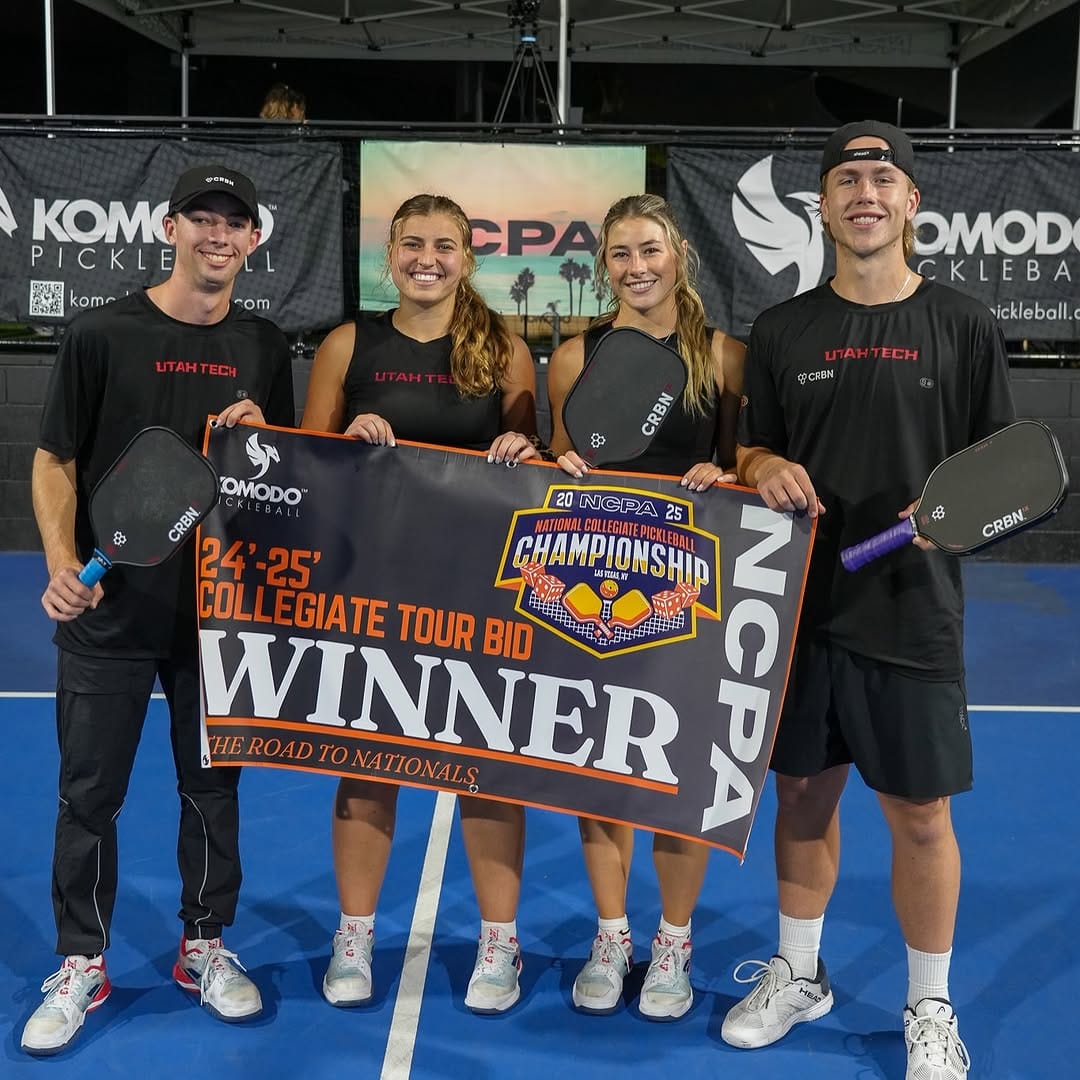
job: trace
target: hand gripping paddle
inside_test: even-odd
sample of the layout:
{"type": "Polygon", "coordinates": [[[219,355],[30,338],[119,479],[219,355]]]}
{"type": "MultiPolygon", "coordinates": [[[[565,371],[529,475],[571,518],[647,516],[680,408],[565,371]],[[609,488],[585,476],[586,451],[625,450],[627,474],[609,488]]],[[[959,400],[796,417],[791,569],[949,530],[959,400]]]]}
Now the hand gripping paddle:
{"type": "Polygon", "coordinates": [[[138,432],[93,489],[90,498],[90,516],[97,545],[93,556],[78,576],[83,585],[92,586],[116,563],[146,567],[162,563],[180,548],[193,529],[218,502],[218,477],[208,461],[171,430],[160,426],[146,428],[138,432]]]}
{"type": "Polygon", "coordinates": [[[967,555],[1034,525],[1058,511],[1068,493],[1068,475],[1058,443],[1050,429],[1039,421],[1025,420],[1010,425],[939,463],[928,478],[914,514],[888,529],[841,552],[841,563],[850,572],[920,536],[948,553],[967,555]]]}
{"type": "Polygon", "coordinates": [[[591,466],[601,466],[607,463],[629,461],[644,453],[685,390],[687,379],[686,367],[679,353],[646,333],[631,327],[620,327],[607,332],[599,341],[570,390],[563,405],[564,426],[578,454],[591,466]]]}

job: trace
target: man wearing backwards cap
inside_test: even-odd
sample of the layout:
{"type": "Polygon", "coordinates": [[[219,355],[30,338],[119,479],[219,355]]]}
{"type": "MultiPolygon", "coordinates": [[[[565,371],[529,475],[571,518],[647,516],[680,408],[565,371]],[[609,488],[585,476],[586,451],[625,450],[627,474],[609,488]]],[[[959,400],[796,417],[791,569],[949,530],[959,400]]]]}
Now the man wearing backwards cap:
{"type": "Polygon", "coordinates": [[[173,978],[219,1020],[238,1021],[257,1016],[262,1008],[259,991],[221,941],[222,926],[232,924],[241,879],[237,794],[237,768],[202,768],[193,547],[161,565],[148,568],[118,566],[90,589],[76,576],[94,548],[87,508],[89,493],[136,432],[149,425],[166,425],[199,449],[208,413],[230,428],[239,422],[294,424],[290,355],[285,338],[273,324],[232,304],[233,281],[259,242],[258,200],[251,179],[225,166],[210,163],[188,170],[176,182],[164,222],[165,237],[176,253],[170,276],[161,283],[87,312],[74,319],[59,348],[48,389],[32,476],[33,499],[50,578],[41,601],[55,628],[59,655],[56,700],[60,760],[59,803],[53,865],[53,898],[62,966],[41,986],[46,996],[23,1028],[22,1048],[35,1056],[58,1053],[78,1034],[87,1013],[104,1003],[111,989],[104,961],[117,885],[116,818],[122,808],[151,690],[158,678],[169,705],[180,802],[178,861],[182,883],[180,917],[185,924],[173,978]]]}
{"type": "Polygon", "coordinates": [[[950,796],[972,786],[971,751],[963,678],[961,585],[958,562],[917,537],[912,546],[850,575],[841,568],[839,550],[878,531],[891,515],[909,517],[925,479],[940,460],[1011,422],[1013,413],[1004,341],[993,316],[978,302],[912,272],[905,262],[914,249],[913,220],[920,202],[912,144],[904,133],[888,124],[868,121],[845,125],[828,138],[821,161],[820,218],[836,249],[836,275],[824,284],[760,314],[749,338],[738,472],[775,511],[805,512],[818,523],[790,680],[772,758],[779,801],[775,837],[780,916],[778,955],[739,966],[735,978],[754,987],[727,1015],[721,1036],[735,1047],[760,1047],[778,1040],[796,1023],[822,1017],[834,1001],[819,947],[825,909],[837,880],[840,845],[837,807],[852,762],[877,795],[891,834],[894,904],[907,947],[909,980],[904,1018],[909,1080],[962,1080],[969,1064],[949,997],[948,973],[960,881],[960,858],[950,819],[950,796]]]}

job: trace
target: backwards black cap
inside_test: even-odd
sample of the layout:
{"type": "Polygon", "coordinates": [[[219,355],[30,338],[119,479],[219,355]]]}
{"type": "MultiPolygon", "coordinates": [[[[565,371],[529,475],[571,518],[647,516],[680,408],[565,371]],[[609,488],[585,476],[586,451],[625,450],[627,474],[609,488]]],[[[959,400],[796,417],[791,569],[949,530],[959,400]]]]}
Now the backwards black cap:
{"type": "Polygon", "coordinates": [[[168,211],[169,216],[182,211],[198,198],[209,193],[223,193],[231,196],[239,202],[256,228],[260,226],[256,191],[253,182],[245,175],[220,164],[205,164],[189,169],[178,178],[169,200],[168,211]]]}
{"type": "Polygon", "coordinates": [[[854,122],[844,125],[829,136],[823,151],[820,174],[823,178],[831,169],[844,162],[865,160],[890,162],[903,171],[914,182],[914,153],[911,141],[905,133],[895,126],[879,121],[868,120],[854,122]],[[877,147],[862,147],[855,149],[844,149],[850,141],[863,136],[879,138],[888,144],[888,149],[877,147]]]}

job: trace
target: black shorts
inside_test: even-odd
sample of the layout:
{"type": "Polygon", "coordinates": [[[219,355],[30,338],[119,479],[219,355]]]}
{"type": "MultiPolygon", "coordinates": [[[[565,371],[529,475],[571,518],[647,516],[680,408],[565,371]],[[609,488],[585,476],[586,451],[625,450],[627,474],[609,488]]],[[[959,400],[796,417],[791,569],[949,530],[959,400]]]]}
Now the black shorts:
{"type": "Polygon", "coordinates": [[[866,658],[823,640],[805,638],[798,641],[771,762],[772,770],[791,777],[812,777],[835,765],[854,763],[868,786],[881,793],[914,800],[931,799],[970,790],[972,784],[972,751],[964,681],[932,681],[916,678],[900,668],[866,658]]]}

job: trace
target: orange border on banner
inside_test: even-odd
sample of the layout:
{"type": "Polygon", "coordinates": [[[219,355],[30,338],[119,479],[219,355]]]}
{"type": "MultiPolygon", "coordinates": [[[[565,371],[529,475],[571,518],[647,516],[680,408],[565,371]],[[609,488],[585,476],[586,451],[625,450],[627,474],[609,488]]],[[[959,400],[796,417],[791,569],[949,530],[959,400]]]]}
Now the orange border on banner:
{"type": "MultiPolygon", "coordinates": [[[[661,828],[650,828],[637,823],[598,814],[587,814],[580,810],[487,793],[473,796],[468,792],[422,784],[406,779],[390,779],[378,776],[364,776],[359,779],[405,787],[418,791],[437,792],[481,798],[485,800],[537,809],[565,815],[572,815],[606,822],[656,834],[660,834],[701,844],[708,847],[724,851],[738,858],[741,862],[745,861],[745,853],[725,844],[708,838],[661,828]]],[[[236,767],[275,768],[294,773],[301,772],[325,777],[335,776],[347,779],[356,778],[356,774],[346,774],[300,765],[285,765],[275,762],[262,762],[256,765],[243,762],[221,762],[213,767],[236,767]]]]}
{"type": "MultiPolygon", "coordinates": [[[[363,731],[356,736],[374,741],[420,749],[437,750],[441,753],[480,757],[517,765],[588,775],[596,779],[655,791],[663,794],[678,795],[679,786],[633,777],[629,778],[569,763],[537,760],[503,752],[472,748],[457,749],[444,743],[434,744],[430,741],[406,736],[393,736],[378,732],[363,731]]],[[[265,726],[276,729],[326,734],[349,735],[349,729],[317,724],[250,717],[216,717],[206,716],[207,728],[232,724],[265,726]]]]}
{"type": "MultiPolygon", "coordinates": [[[[438,743],[439,750],[449,754],[474,755],[532,767],[586,773],[605,782],[643,787],[664,793],[677,794],[679,787],[635,778],[630,779],[603,772],[555,762],[542,763],[498,752],[470,749],[460,750],[438,743]]],[[[562,814],[568,813],[695,842],[725,851],[745,863],[746,852],[708,838],[662,828],[648,828],[638,823],[510,797],[485,793],[481,797],[488,800],[546,810],[562,814]]],[[[815,544],[818,522],[816,518],[810,520],[810,532],[797,608],[789,643],[790,650],[769,757],[775,744],[787,694],[805,595],[805,589],[815,544]]],[[[265,719],[206,716],[205,723],[207,729],[233,723],[262,725],[309,732],[338,733],[340,728],[265,719]]],[[[216,767],[245,767],[274,768],[320,775],[353,778],[359,774],[348,774],[300,765],[284,765],[274,762],[217,762],[216,767]]],[[[290,434],[359,442],[354,436],[277,425],[245,423],[246,428],[282,431],[290,434]]],[[[425,791],[444,791],[457,795],[456,790],[396,778],[392,780],[377,776],[361,776],[378,783],[390,783],[425,791]]],[[[365,732],[363,738],[394,744],[432,748],[431,742],[365,732]]],[[[486,452],[448,447],[438,444],[399,440],[399,444],[487,458],[486,452]]],[[[645,480],[654,480],[658,477],[679,480],[674,474],[651,474],[635,472],[610,473],[605,470],[590,470],[589,475],[639,477],[645,480]]],[[[555,469],[568,479],[573,479],[557,464],[534,458],[522,463],[555,469]]],[[[761,496],[759,489],[736,483],[714,485],[761,496]]],[[[217,414],[208,414],[203,442],[203,454],[207,454],[212,422],[217,414]]],[[[751,829],[756,822],[757,812],[764,789],[763,784],[751,809],[751,829]]],[[[201,542],[202,522],[196,528],[196,560],[201,542]]],[[[748,849],[750,836],[748,831],[746,843],[748,849]]]]}

